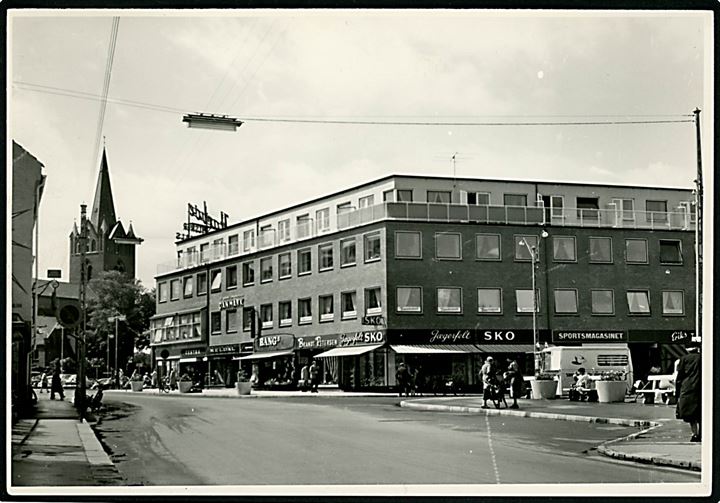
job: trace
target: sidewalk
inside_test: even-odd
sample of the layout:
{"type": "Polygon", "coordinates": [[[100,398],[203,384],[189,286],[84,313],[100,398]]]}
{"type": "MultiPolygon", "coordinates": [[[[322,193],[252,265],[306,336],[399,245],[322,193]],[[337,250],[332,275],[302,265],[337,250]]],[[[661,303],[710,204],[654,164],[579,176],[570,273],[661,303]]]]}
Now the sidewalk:
{"type": "Polygon", "coordinates": [[[489,415],[512,415],[522,417],[614,424],[637,427],[643,430],[628,436],[607,442],[599,446],[597,450],[602,454],[618,459],[668,466],[697,471],[701,470],[701,443],[690,443],[690,427],[681,420],[675,419],[675,407],[662,404],[648,405],[630,402],[622,403],[603,403],[571,402],[565,399],[549,400],[518,400],[520,410],[508,409],[482,408],[482,398],[477,396],[469,397],[428,397],[407,399],[401,402],[401,406],[418,410],[475,413],[489,415]]]}
{"type": "Polygon", "coordinates": [[[89,424],[78,419],[78,415],[72,404],[73,391],[66,392],[65,400],[50,400],[47,393],[39,394],[35,418],[19,420],[12,428],[12,453],[11,484],[16,487],[39,486],[78,486],[123,485],[122,478],[97,439],[89,424]]]}

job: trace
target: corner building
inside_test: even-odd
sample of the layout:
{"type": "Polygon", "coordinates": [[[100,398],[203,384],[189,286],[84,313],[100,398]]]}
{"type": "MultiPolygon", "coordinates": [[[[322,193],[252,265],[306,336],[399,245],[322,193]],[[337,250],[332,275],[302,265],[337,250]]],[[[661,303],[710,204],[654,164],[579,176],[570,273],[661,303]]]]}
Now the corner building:
{"type": "Polygon", "coordinates": [[[153,322],[152,349],[161,370],[203,375],[206,385],[232,386],[239,368],[245,370],[258,387],[295,388],[298,384],[301,368],[313,359],[320,363],[322,384],[347,389],[385,389],[395,387],[395,371],[401,361],[421,372],[426,389],[445,390],[448,380],[470,389],[477,384],[477,373],[485,357],[516,358],[527,374],[532,373],[534,340],[543,345],[618,344],[630,347],[636,379],[645,377],[654,366],[668,373],[695,331],[695,220],[692,191],[687,189],[393,175],[175,243],[177,260],[157,267],[157,314],[153,322]],[[535,254],[536,317],[532,312],[532,250],[535,254]],[[262,332],[252,337],[253,315],[262,332]]]}

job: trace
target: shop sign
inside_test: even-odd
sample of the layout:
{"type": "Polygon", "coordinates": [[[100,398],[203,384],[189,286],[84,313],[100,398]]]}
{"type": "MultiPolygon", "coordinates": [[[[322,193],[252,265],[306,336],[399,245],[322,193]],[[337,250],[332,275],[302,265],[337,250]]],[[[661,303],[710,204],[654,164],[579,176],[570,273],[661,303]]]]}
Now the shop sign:
{"type": "Polygon", "coordinates": [[[330,336],[300,337],[297,338],[297,349],[306,349],[329,348],[334,347],[338,345],[339,337],[337,333],[330,336]]]}
{"type": "Polygon", "coordinates": [[[240,346],[240,352],[243,353],[250,353],[254,352],[253,343],[241,343],[240,346]]]}
{"type": "Polygon", "coordinates": [[[237,344],[229,344],[231,345],[210,346],[207,352],[211,355],[229,355],[238,354],[240,351],[240,346],[237,344]]]}
{"type": "Polygon", "coordinates": [[[345,334],[340,334],[338,346],[349,346],[369,344],[381,344],[385,342],[385,332],[381,331],[360,331],[355,333],[345,334]]]}
{"type": "Polygon", "coordinates": [[[552,342],[628,342],[628,334],[624,331],[553,331],[552,336],[552,342]]]}
{"type": "MultiPolygon", "coordinates": [[[[452,345],[475,344],[527,344],[533,341],[533,330],[521,329],[474,329],[435,329],[425,330],[421,329],[393,330],[388,331],[390,342],[396,344],[425,344],[452,345]]],[[[543,331],[538,330],[538,339],[543,340],[543,331]]]]}
{"type": "Polygon", "coordinates": [[[244,297],[238,296],[234,296],[230,297],[225,297],[219,300],[219,307],[221,310],[224,309],[236,308],[244,305],[244,297]]]}
{"type": "Polygon", "coordinates": [[[691,342],[696,342],[697,338],[694,330],[629,330],[629,342],[636,342],[667,343],[676,344],[687,344],[691,342]]]}
{"type": "Polygon", "coordinates": [[[433,343],[446,344],[450,343],[454,344],[463,343],[470,344],[473,342],[470,330],[445,331],[437,330],[433,330],[428,342],[432,344],[433,343]]]}
{"type": "Polygon", "coordinates": [[[363,316],[361,320],[361,324],[364,325],[381,326],[386,327],[386,322],[384,316],[380,315],[374,316],[363,316]]]}
{"type": "Polygon", "coordinates": [[[295,344],[295,336],[288,334],[277,334],[273,335],[269,335],[260,337],[255,340],[255,352],[270,351],[276,351],[280,350],[293,349],[295,344]]]}
{"type": "Polygon", "coordinates": [[[203,348],[189,348],[185,349],[181,349],[181,355],[184,356],[188,357],[199,356],[205,356],[205,349],[203,348]]]}

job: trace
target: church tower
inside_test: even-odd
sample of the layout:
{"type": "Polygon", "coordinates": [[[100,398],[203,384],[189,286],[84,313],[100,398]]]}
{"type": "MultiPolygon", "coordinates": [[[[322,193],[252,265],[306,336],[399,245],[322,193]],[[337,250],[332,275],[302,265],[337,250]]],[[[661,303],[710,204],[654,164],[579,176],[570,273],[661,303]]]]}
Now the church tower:
{"type": "MultiPolygon", "coordinates": [[[[127,230],[116,217],[106,152],[104,148],[102,159],[94,196],[93,205],[87,222],[88,236],[86,251],[86,259],[88,263],[88,280],[94,279],[100,271],[117,270],[125,273],[134,278],[136,274],[135,263],[135,247],[142,243],[142,239],[137,237],[130,222],[127,230]]],[[[80,231],[76,223],[73,227],[70,237],[70,265],[69,282],[74,283],[79,283],[81,278],[80,231]]]]}

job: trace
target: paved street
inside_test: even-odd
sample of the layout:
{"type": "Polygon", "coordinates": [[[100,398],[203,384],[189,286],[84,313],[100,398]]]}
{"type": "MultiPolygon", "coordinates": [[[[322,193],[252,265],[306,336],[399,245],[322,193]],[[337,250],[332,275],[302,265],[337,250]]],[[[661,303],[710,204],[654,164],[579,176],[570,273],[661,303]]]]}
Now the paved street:
{"type": "Polygon", "coordinates": [[[247,400],[131,394],[105,397],[108,408],[96,430],[129,485],[270,484],[399,484],[588,483],[613,483],[698,482],[699,476],[695,473],[615,461],[596,454],[593,448],[604,441],[633,433],[635,429],[621,426],[498,416],[485,416],[407,410],[397,406],[399,399],[388,397],[327,398],[317,396],[247,400]]]}

